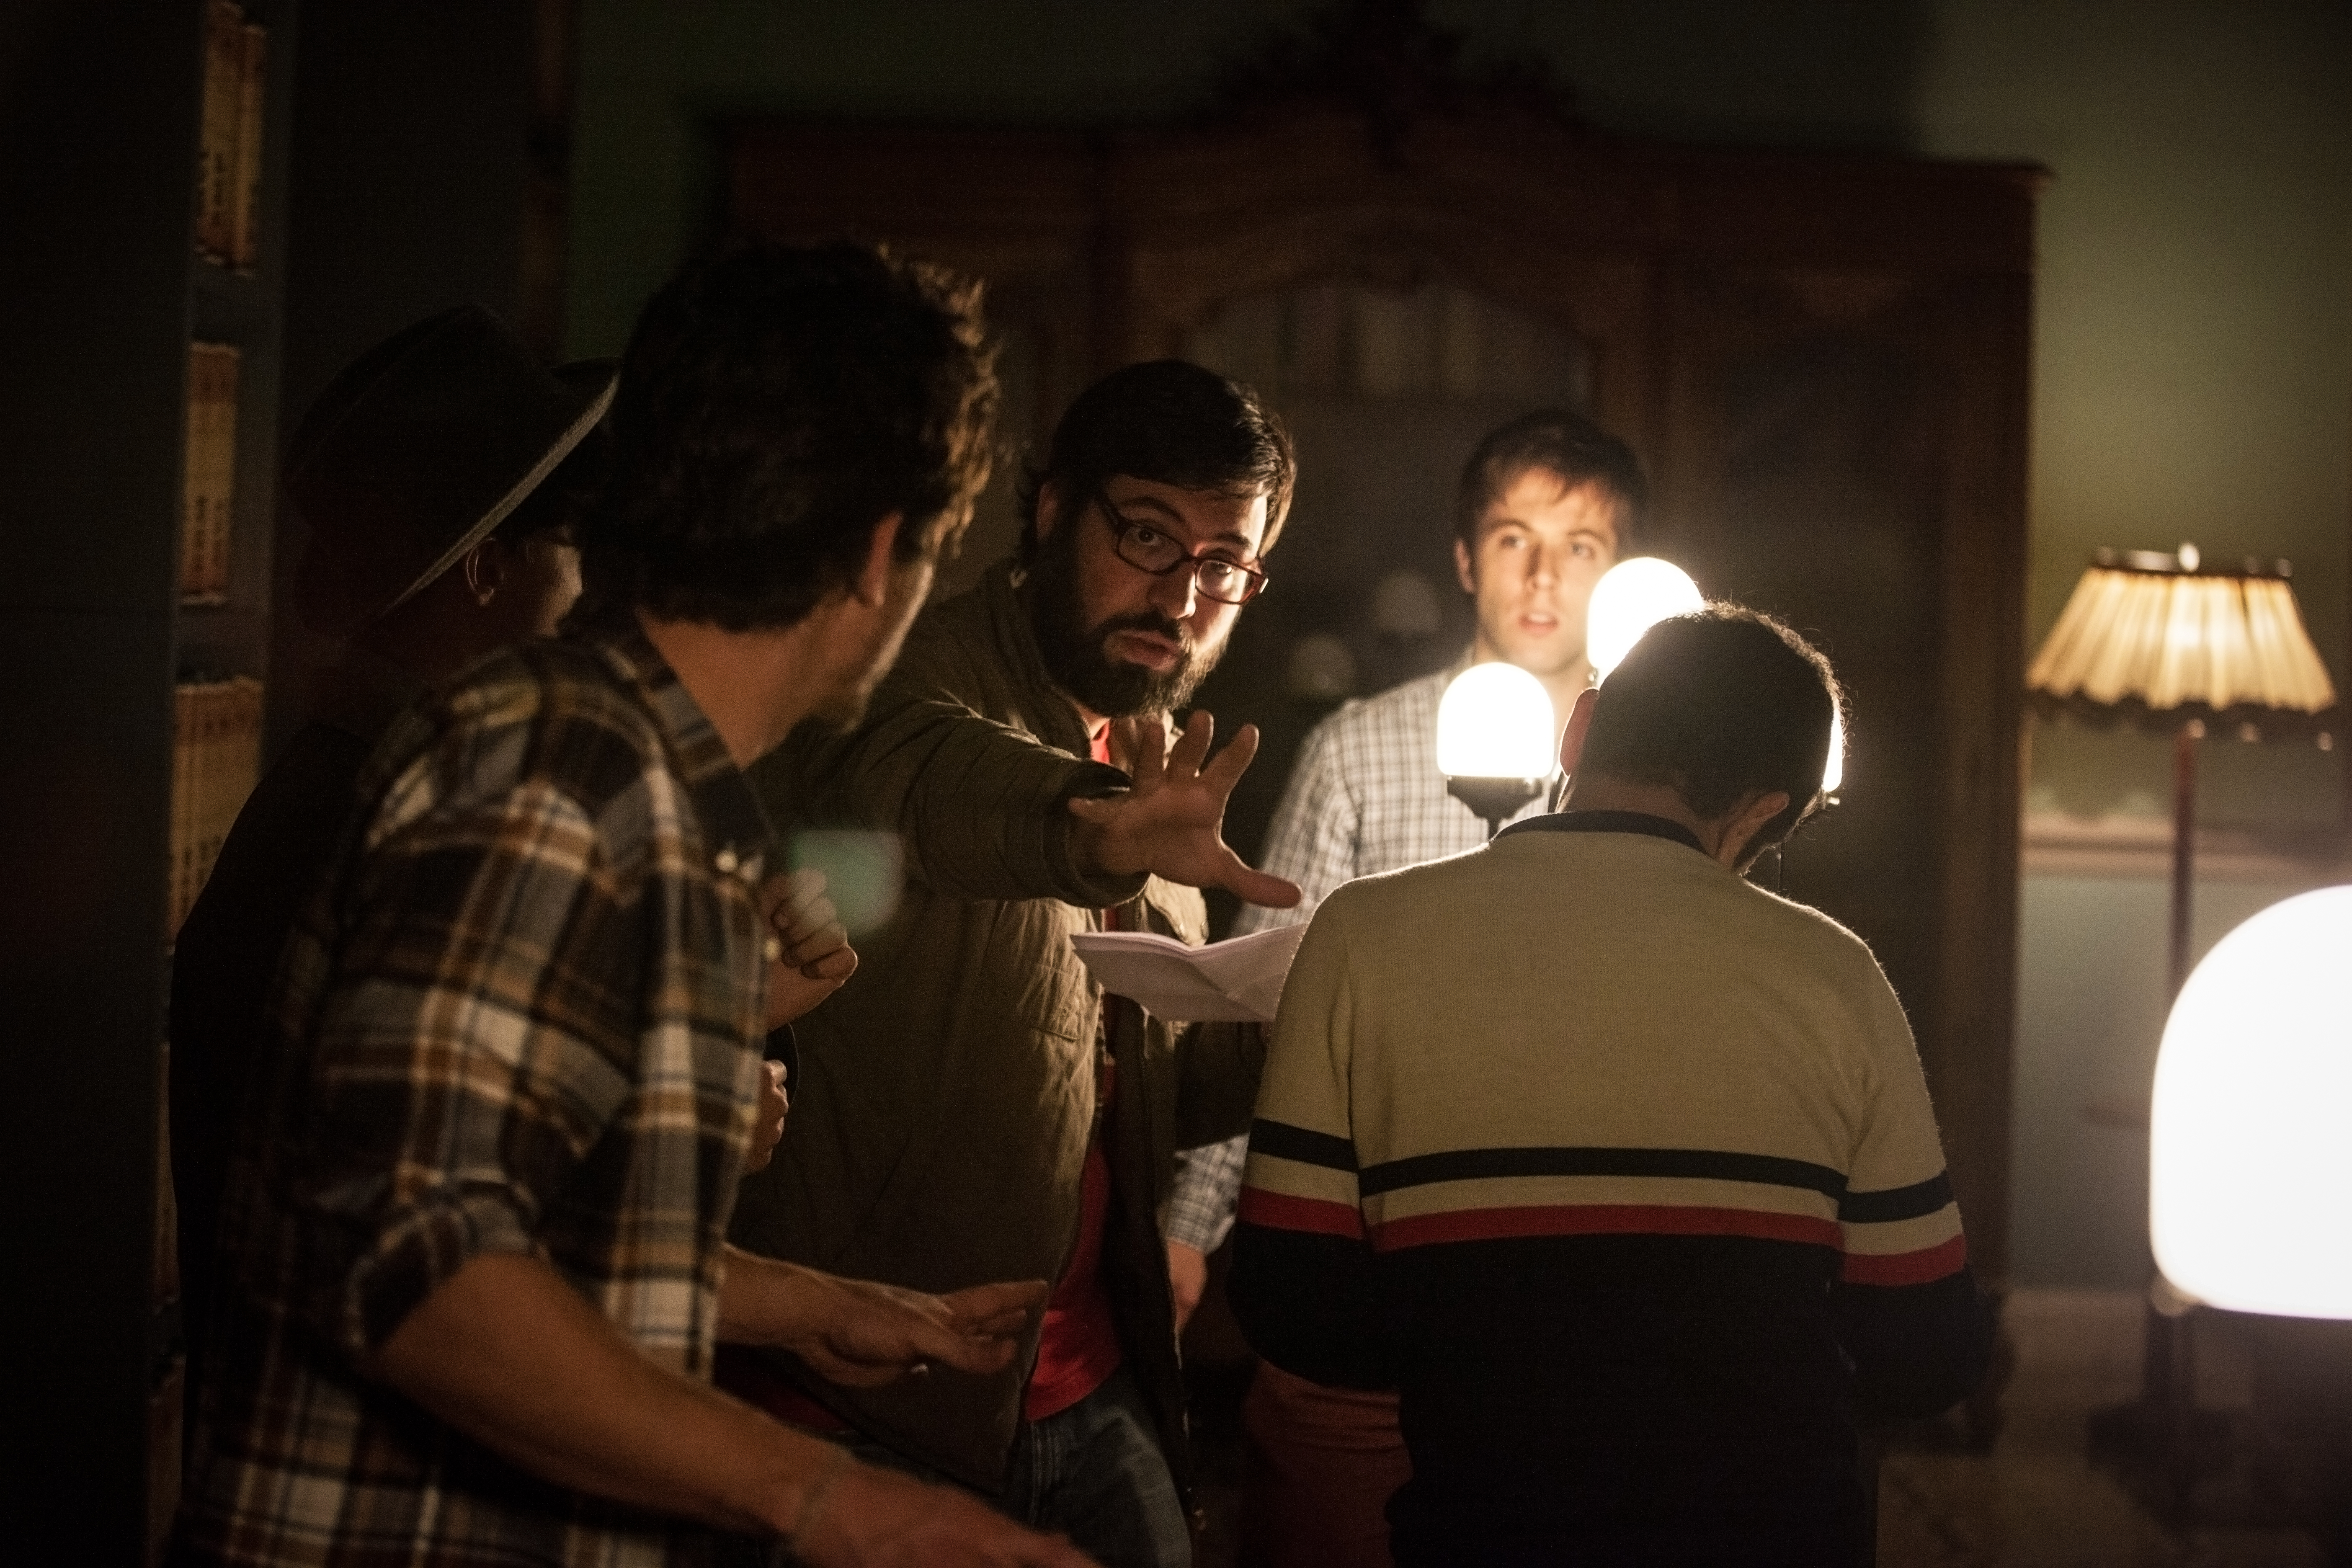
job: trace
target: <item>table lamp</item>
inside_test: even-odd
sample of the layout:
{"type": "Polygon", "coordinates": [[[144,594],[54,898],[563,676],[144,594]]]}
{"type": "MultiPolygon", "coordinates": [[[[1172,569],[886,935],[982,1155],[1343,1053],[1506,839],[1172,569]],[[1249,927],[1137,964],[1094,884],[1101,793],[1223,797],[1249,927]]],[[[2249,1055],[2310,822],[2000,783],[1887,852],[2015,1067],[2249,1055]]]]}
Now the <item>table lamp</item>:
{"type": "MultiPolygon", "coordinates": [[[[2176,553],[2099,550],[2026,672],[2030,703],[2038,715],[2073,714],[2099,726],[2121,722],[2173,737],[2173,816],[2167,1001],[2179,996],[2188,977],[2193,878],[2197,746],[2212,724],[2232,727],[2243,741],[2305,733],[2331,747],[2336,692],[2299,615],[2287,563],[2247,561],[2236,571],[2206,568],[2195,545],[2184,543],[2176,553]]],[[[2147,1315],[2141,1404],[2094,1415],[2094,1445],[2141,1448],[2163,1461],[2176,1498],[2185,1496],[2191,1346],[2180,1300],[2158,1275],[2147,1315]]]]}
{"type": "Polygon", "coordinates": [[[1463,802],[1487,824],[1489,837],[1538,793],[1556,769],[1556,721],[1549,697],[1538,678],[1507,662],[1494,661],[1472,665],[1450,683],[1441,700],[1437,727],[1437,762],[1450,795],[1463,802]]]}
{"type": "Polygon", "coordinates": [[[2194,544],[2183,544],[2177,554],[2100,550],[2076,586],[2026,674],[2031,701],[2038,714],[2073,713],[2098,725],[2121,721],[2174,737],[2174,821],[2168,997],[2177,994],[2188,974],[2197,746],[2212,722],[2230,724],[2243,740],[2315,733],[2322,749],[2331,748],[2335,689],[2300,616],[2286,562],[2244,562],[2242,571],[2206,569],[2194,544]]]}
{"type": "Polygon", "coordinates": [[[2352,887],[2332,887],[2292,898],[2261,911],[2225,936],[2189,975],[2172,1008],[2158,1054],[2150,1118],[2150,1237],[2158,1266],[2174,1289],[2201,1302],[2228,1310],[2307,1318],[2352,1319],[2352,1242],[2343,1228],[2352,1206],[2352,1162],[2344,1158],[2346,1130],[2352,1125],[2352,887]]]}

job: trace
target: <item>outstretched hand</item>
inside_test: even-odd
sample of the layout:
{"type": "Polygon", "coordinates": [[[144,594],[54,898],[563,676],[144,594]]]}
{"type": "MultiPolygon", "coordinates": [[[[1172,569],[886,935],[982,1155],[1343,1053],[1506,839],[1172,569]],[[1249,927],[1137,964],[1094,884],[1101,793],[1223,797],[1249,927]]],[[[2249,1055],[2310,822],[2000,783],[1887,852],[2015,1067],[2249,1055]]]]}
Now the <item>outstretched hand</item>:
{"type": "Polygon", "coordinates": [[[1045,1281],[989,1284],[936,1296],[875,1282],[844,1279],[811,1269],[800,1269],[792,1328],[780,1341],[820,1377],[850,1387],[876,1387],[940,1366],[985,1375],[1009,1364],[1024,1326],[1049,1295],[1045,1281]]]}
{"type": "Polygon", "coordinates": [[[1276,908],[1295,907],[1302,894],[1295,883],[1250,868],[1222,838],[1222,823],[1227,801],[1257,750],[1258,731],[1245,724],[1214,760],[1207,758],[1214,729],[1211,714],[1196,709],[1171,749],[1168,744],[1165,721],[1157,715],[1114,722],[1114,752],[1120,752],[1134,784],[1129,791],[1100,797],[1074,799],[1067,805],[1079,822],[1075,842],[1081,863],[1092,871],[1120,876],[1150,871],[1170,881],[1198,888],[1220,887],[1250,903],[1276,908]]]}

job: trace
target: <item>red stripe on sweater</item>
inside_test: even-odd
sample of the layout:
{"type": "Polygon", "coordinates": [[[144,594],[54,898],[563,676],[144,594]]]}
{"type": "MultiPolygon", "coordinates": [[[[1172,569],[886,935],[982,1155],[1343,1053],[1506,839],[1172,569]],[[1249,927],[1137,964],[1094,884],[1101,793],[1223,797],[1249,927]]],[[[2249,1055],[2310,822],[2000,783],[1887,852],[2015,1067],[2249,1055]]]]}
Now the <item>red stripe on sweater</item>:
{"type": "Polygon", "coordinates": [[[1895,1287],[1928,1283],[1956,1273],[1966,1264],[1968,1254],[1964,1235],[1957,1234],[1935,1247],[1904,1253],[1880,1255],[1847,1253],[1841,1275],[1845,1282],[1870,1286],[1895,1287]]]}
{"type": "Polygon", "coordinates": [[[1519,1237],[1600,1235],[1731,1236],[1839,1247],[1842,1234],[1835,1221],[1808,1216],[1736,1208],[1655,1205],[1560,1205],[1463,1210],[1402,1218],[1371,1227],[1372,1246],[1383,1252],[1428,1244],[1519,1237]]]}
{"type": "Polygon", "coordinates": [[[1297,1197],[1245,1186],[1239,1198],[1238,1217],[1243,1222],[1277,1229],[1332,1236],[1355,1240],[1363,1240],[1364,1233],[1360,1214],[1352,1205],[1297,1197]]]}

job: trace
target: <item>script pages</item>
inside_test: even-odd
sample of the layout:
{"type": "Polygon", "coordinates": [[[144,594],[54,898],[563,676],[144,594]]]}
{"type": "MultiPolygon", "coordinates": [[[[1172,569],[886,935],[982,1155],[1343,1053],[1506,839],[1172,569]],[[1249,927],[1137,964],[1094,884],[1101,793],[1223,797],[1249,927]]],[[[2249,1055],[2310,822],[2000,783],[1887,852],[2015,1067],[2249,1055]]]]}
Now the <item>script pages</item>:
{"type": "Polygon", "coordinates": [[[1171,1021],[1274,1021],[1287,970],[1307,927],[1298,923],[1195,948],[1159,934],[1121,932],[1075,933],[1071,940],[1081,959],[1108,992],[1134,1000],[1155,1016],[1171,1021]]]}

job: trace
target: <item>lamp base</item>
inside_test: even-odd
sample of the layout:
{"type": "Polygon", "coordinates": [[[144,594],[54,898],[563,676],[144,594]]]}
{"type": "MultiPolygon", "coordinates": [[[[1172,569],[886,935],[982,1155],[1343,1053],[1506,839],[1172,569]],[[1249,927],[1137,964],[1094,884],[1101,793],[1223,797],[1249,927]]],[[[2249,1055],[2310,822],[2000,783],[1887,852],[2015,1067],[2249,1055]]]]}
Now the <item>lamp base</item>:
{"type": "Polygon", "coordinates": [[[1486,823],[1490,838],[1528,803],[1543,791],[1545,782],[1541,780],[1449,776],[1446,782],[1447,793],[1465,805],[1486,823]]]}
{"type": "Polygon", "coordinates": [[[2227,1417],[2198,1409],[2195,1402],[2197,1311],[2169,1312],[2159,1310],[2153,1287],[2144,1313],[2142,1394],[2137,1402],[2091,1411],[2085,1429],[2089,1457],[2112,1468],[2158,1518],[2176,1526],[2188,1523],[2199,1481],[2226,1468],[2231,1433],[2227,1417]]]}

